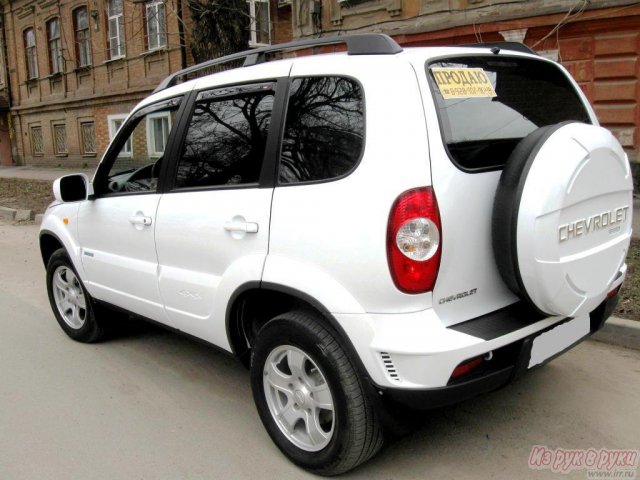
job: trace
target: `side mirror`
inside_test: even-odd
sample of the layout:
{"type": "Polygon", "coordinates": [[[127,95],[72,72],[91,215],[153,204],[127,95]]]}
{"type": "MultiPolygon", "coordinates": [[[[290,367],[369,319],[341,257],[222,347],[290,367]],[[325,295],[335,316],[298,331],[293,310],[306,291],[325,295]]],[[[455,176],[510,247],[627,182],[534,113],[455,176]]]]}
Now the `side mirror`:
{"type": "Polygon", "coordinates": [[[56,179],[53,184],[53,193],[56,200],[60,202],[74,202],[87,200],[89,196],[93,195],[93,189],[86,174],[72,174],[56,179]]]}

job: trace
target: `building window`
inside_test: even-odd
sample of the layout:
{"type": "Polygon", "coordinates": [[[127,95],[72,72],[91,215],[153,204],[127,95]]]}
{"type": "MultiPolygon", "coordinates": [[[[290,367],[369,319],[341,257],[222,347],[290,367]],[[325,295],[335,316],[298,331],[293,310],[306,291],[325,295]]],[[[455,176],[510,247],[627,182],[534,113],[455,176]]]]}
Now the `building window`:
{"type": "Polygon", "coordinates": [[[76,49],[77,67],[84,67],[92,64],[89,25],[89,21],[87,9],[85,6],[74,10],[74,22],[76,49]]]}
{"type": "MultiPolygon", "coordinates": [[[[108,123],[110,140],[114,139],[118,131],[123,124],[128,114],[119,114],[117,115],[110,115],[108,118],[108,123]]],[[[132,142],[130,137],[124,145],[121,150],[119,156],[122,157],[132,157],[132,142]]]]}
{"type": "Polygon", "coordinates": [[[32,155],[43,155],[44,151],[43,143],[42,126],[31,126],[30,129],[30,133],[31,147],[32,155]]]}
{"type": "Polygon", "coordinates": [[[247,4],[250,18],[250,37],[249,42],[250,46],[263,45],[268,45],[270,42],[270,30],[269,7],[269,0],[247,0],[247,4]]]}
{"type": "Polygon", "coordinates": [[[108,37],[110,58],[113,59],[125,56],[124,20],[123,13],[123,0],[108,0],[108,37]]]}
{"type": "Polygon", "coordinates": [[[54,149],[56,155],[64,155],[68,153],[67,147],[66,126],[63,124],[56,124],[58,125],[53,125],[54,149]]]}
{"type": "Polygon", "coordinates": [[[96,143],[95,126],[94,122],[82,122],[80,125],[82,145],[82,153],[86,155],[96,155],[96,143]]]}
{"type": "Polygon", "coordinates": [[[52,74],[62,73],[64,71],[64,67],[62,53],[62,45],[60,31],[60,22],[58,17],[47,22],[47,32],[50,72],[52,74]]]}
{"type": "Polygon", "coordinates": [[[148,40],[148,49],[151,50],[166,46],[165,8],[162,0],[153,0],[151,1],[147,1],[145,6],[146,10],[146,24],[148,40]]]}
{"type": "Polygon", "coordinates": [[[149,156],[152,157],[159,157],[163,155],[170,130],[170,116],[168,112],[163,112],[156,114],[151,114],[147,116],[147,141],[149,156]]]}
{"type": "Polygon", "coordinates": [[[36,48],[35,34],[33,28],[29,28],[24,31],[24,40],[26,59],[27,77],[29,80],[37,78],[38,74],[36,48]]]}

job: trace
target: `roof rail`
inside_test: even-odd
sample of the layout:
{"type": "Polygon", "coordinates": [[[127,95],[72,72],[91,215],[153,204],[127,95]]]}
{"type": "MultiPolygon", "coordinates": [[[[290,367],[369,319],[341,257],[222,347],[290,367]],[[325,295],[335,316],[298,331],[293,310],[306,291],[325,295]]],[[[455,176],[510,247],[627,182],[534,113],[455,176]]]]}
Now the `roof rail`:
{"type": "Polygon", "coordinates": [[[498,41],[496,42],[477,43],[458,45],[461,47],[486,48],[497,48],[501,50],[509,50],[536,55],[539,55],[535,51],[526,45],[519,42],[498,41]]]}
{"type": "Polygon", "coordinates": [[[300,40],[248,50],[210,60],[173,73],[163,80],[153,92],[156,93],[177,84],[178,79],[187,75],[218,65],[244,59],[243,67],[255,65],[266,61],[266,55],[270,53],[344,43],[347,47],[347,54],[352,55],[391,55],[399,53],[403,50],[392,38],[384,34],[374,33],[370,34],[358,34],[343,36],[335,36],[300,40]]]}

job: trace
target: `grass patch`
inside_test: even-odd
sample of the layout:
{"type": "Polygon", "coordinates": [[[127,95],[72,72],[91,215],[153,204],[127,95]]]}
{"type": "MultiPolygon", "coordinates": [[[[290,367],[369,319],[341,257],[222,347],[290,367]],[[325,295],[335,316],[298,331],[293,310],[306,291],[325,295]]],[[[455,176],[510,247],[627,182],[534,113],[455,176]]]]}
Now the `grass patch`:
{"type": "Polygon", "coordinates": [[[27,209],[32,210],[36,213],[43,213],[48,205],[54,200],[51,181],[33,180],[10,178],[0,178],[0,206],[19,209],[27,209]]]}
{"type": "Polygon", "coordinates": [[[630,248],[627,257],[627,275],[620,293],[620,297],[618,305],[613,315],[619,317],[634,320],[640,320],[640,240],[632,240],[630,248]]]}

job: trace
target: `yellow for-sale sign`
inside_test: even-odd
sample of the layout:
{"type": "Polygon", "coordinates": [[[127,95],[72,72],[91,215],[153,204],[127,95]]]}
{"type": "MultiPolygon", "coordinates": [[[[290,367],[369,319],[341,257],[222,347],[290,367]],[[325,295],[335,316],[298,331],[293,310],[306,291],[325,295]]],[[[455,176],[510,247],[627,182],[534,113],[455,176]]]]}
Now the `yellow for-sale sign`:
{"type": "Polygon", "coordinates": [[[431,71],[441,93],[444,99],[464,98],[475,97],[497,97],[496,93],[486,72],[481,68],[445,68],[433,67],[431,71]]]}

